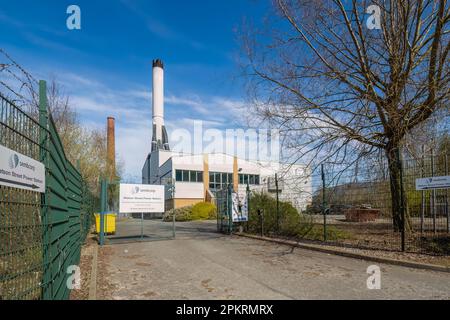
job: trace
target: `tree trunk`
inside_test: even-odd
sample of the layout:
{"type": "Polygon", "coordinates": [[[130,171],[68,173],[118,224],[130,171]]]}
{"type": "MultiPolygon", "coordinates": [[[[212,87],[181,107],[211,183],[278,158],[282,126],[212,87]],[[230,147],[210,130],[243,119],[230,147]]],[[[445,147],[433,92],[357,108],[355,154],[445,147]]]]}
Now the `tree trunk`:
{"type": "Polygon", "coordinates": [[[391,198],[392,206],[392,210],[393,228],[395,232],[400,232],[403,227],[403,217],[407,218],[406,217],[406,199],[404,191],[402,195],[401,174],[401,166],[399,154],[400,154],[399,149],[398,151],[399,146],[393,145],[389,145],[386,149],[386,154],[388,159],[388,163],[390,183],[391,198]]]}

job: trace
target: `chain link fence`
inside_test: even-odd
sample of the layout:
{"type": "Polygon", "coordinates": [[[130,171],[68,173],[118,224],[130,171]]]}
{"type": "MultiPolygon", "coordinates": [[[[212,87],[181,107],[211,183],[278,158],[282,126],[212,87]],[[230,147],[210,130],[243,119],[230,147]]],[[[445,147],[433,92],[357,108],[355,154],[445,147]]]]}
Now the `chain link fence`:
{"type": "Polygon", "coordinates": [[[291,189],[288,194],[280,187],[278,204],[275,191],[251,192],[249,219],[246,231],[260,235],[263,229],[264,235],[291,238],[304,241],[358,248],[413,252],[437,255],[450,255],[450,227],[449,194],[448,188],[423,190],[416,190],[416,179],[443,176],[448,176],[449,156],[446,150],[431,151],[419,158],[403,159],[399,165],[402,189],[399,197],[404,201],[398,201],[402,206],[396,206],[391,195],[391,183],[387,160],[384,156],[364,160],[349,166],[326,164],[315,169],[305,178],[277,176],[279,186],[298,185],[298,189],[291,189]]]}

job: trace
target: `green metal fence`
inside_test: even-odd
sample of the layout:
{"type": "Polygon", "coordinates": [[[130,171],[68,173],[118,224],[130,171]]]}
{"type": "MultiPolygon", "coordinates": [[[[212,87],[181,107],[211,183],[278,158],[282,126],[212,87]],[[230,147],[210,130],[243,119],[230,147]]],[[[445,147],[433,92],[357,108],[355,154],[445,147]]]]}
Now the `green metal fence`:
{"type": "Polygon", "coordinates": [[[79,265],[81,246],[85,239],[91,225],[94,202],[78,170],[68,161],[51,115],[48,111],[45,81],[39,81],[39,120],[28,114],[0,95],[0,144],[44,163],[46,170],[46,192],[42,193],[0,186],[0,299],[68,299],[70,291],[66,283],[70,275],[67,271],[70,265],[79,265]]]}
{"type": "Polygon", "coordinates": [[[229,234],[233,231],[232,212],[232,200],[231,196],[232,192],[232,186],[228,185],[222,189],[215,191],[215,195],[217,210],[217,231],[220,232],[229,234]]]}

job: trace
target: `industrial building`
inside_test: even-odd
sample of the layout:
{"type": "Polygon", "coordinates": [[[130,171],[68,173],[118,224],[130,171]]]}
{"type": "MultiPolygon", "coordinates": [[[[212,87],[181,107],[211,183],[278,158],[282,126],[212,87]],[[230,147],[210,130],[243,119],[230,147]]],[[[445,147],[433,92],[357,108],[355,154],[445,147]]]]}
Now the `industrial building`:
{"type": "Polygon", "coordinates": [[[304,165],[285,165],[273,162],[252,161],[241,159],[236,156],[221,153],[195,154],[178,153],[170,150],[168,138],[164,124],[164,67],[162,61],[158,59],[153,61],[152,108],[152,114],[153,128],[151,150],[146,159],[142,171],[142,184],[159,184],[166,185],[172,182],[175,187],[172,193],[166,189],[166,210],[194,204],[203,201],[214,201],[216,191],[231,184],[235,192],[244,193],[248,185],[253,190],[265,191],[276,194],[275,173],[280,176],[278,187],[279,196],[281,200],[290,201],[298,210],[304,210],[311,201],[312,193],[312,188],[308,170],[304,165]]]}

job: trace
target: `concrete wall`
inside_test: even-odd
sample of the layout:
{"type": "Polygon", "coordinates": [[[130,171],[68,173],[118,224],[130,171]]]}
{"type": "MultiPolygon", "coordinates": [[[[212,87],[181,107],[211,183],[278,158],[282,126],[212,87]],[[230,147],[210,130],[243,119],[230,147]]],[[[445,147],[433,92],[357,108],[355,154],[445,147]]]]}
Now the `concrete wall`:
{"type": "Polygon", "coordinates": [[[175,185],[175,198],[187,198],[185,199],[199,198],[203,199],[204,198],[204,194],[203,193],[204,187],[202,182],[176,182],[175,185]]]}

